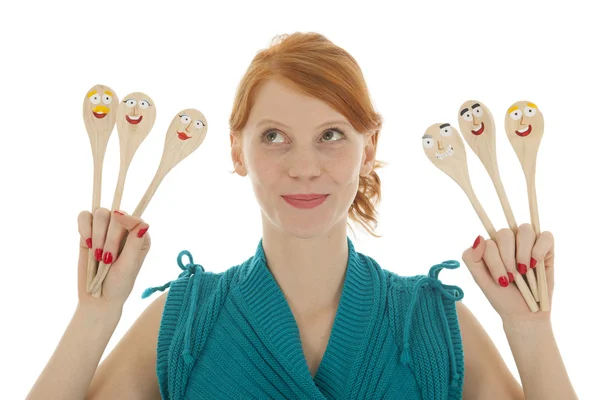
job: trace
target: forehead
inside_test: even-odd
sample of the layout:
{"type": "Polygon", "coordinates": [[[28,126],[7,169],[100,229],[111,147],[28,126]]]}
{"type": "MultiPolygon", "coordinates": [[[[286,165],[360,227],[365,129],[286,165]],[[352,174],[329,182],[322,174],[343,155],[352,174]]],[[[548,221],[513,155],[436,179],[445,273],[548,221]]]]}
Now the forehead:
{"type": "Polygon", "coordinates": [[[301,124],[313,120],[320,120],[324,118],[336,118],[345,119],[343,116],[323,101],[319,99],[308,95],[296,87],[293,83],[281,80],[269,79],[260,85],[256,93],[249,119],[255,122],[262,118],[272,118],[282,122],[292,124],[296,123],[301,124]]]}

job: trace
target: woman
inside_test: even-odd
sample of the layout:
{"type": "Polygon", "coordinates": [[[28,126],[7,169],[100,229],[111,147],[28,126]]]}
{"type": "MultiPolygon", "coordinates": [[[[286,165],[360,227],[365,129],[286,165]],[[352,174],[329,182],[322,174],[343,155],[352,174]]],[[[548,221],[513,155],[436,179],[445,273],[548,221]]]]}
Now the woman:
{"type": "Polygon", "coordinates": [[[463,252],[463,260],[502,320],[523,384],[522,390],[478,321],[463,304],[461,288],[443,285],[437,277],[442,268],[457,268],[456,261],[433,266],[427,275],[403,278],[380,267],[374,259],[357,252],[347,234],[348,217],[374,235],[381,183],[375,170],[382,165],[375,157],[382,121],[371,105],[362,72],[352,57],[320,34],[290,34],[256,56],[239,86],[230,121],[231,155],[235,172],[250,179],[262,212],[263,233],[255,254],[243,263],[216,275],[195,264],[189,252],[181,252],[178,262],[183,271],[179,279],[144,293],[144,298],[157,290],[171,289],[153,302],[96,371],[96,366],[120,318],[123,307],[150,246],[147,223],[138,218],[104,209],[80,213],[79,306],[60,344],[30,393],[29,398],[266,398],[295,398],[518,399],[576,399],[553,336],[549,312],[531,313],[503,263],[522,262],[545,259],[550,297],[553,291],[553,236],[546,231],[536,240],[531,225],[521,225],[517,239],[508,228],[500,231],[496,242],[479,237],[463,252]],[[100,300],[85,292],[88,247],[114,254],[125,233],[128,239],[105,280],[100,300]],[[122,232],[105,234],[110,219],[120,223],[122,232]]]}

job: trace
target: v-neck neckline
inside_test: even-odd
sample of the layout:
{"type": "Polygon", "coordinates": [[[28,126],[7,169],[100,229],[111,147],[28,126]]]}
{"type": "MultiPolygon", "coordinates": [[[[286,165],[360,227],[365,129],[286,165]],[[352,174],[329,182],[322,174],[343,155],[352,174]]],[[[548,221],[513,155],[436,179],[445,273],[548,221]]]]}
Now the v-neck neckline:
{"type": "Polygon", "coordinates": [[[361,350],[369,341],[365,336],[370,325],[375,304],[374,291],[375,278],[373,272],[364,261],[361,255],[357,253],[351,240],[347,237],[348,253],[348,261],[341,296],[326,348],[314,378],[311,374],[303,351],[298,324],[280,287],[268,267],[261,239],[258,245],[246,277],[240,282],[242,292],[254,318],[268,339],[267,345],[273,346],[279,362],[294,375],[313,384],[322,391],[332,394],[342,395],[352,379],[353,367],[357,357],[362,357],[361,350]]]}

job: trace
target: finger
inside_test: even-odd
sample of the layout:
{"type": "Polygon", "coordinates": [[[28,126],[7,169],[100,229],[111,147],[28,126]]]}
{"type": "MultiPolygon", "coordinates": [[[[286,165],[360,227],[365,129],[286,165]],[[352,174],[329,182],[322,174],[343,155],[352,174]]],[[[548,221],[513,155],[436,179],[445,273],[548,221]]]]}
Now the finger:
{"type": "Polygon", "coordinates": [[[554,286],[554,238],[551,232],[544,231],[538,237],[532,249],[532,264],[537,263],[537,260],[544,260],[544,265],[545,269],[549,300],[551,303],[554,286]]]}
{"type": "Polygon", "coordinates": [[[517,274],[516,263],[516,251],[515,236],[513,231],[507,228],[504,228],[497,232],[496,241],[500,256],[501,259],[507,272],[509,284],[515,280],[515,274],[517,274]]]}
{"type": "Polygon", "coordinates": [[[93,226],[92,241],[94,252],[94,256],[97,261],[102,261],[103,253],[107,230],[109,225],[110,217],[110,211],[105,208],[99,208],[94,212],[93,219],[93,226]]]}
{"type": "Polygon", "coordinates": [[[501,258],[498,247],[495,241],[490,239],[486,241],[486,248],[484,253],[483,258],[492,276],[495,283],[503,287],[509,287],[509,278],[507,273],[506,268],[501,258]]]}
{"type": "Polygon", "coordinates": [[[517,250],[517,264],[518,271],[521,275],[526,274],[531,261],[531,253],[535,240],[535,233],[532,226],[526,223],[519,226],[516,240],[517,250]]]}
{"type": "Polygon", "coordinates": [[[87,285],[87,277],[88,257],[90,249],[92,246],[92,214],[88,211],[82,211],[78,216],[77,220],[79,235],[80,235],[79,244],[78,273],[78,284],[79,290],[84,292],[87,285]]]}
{"type": "Polygon", "coordinates": [[[118,211],[116,211],[111,215],[111,219],[108,228],[105,242],[104,247],[103,264],[108,265],[116,261],[121,249],[121,244],[126,234],[126,230],[116,219],[118,211]]]}
{"type": "Polygon", "coordinates": [[[485,240],[480,236],[478,236],[472,246],[463,252],[462,259],[469,270],[475,281],[481,288],[485,287],[491,284],[491,277],[483,259],[487,244],[485,240]]]}
{"type": "MultiPolygon", "coordinates": [[[[118,268],[123,267],[123,269],[120,273],[134,281],[140,269],[141,263],[147,254],[149,247],[149,235],[146,234],[150,225],[142,221],[137,222],[129,217],[129,219],[124,219],[124,224],[131,228],[128,230],[127,239],[118,260],[118,268]]],[[[116,264],[113,268],[117,266],[116,264]]]]}

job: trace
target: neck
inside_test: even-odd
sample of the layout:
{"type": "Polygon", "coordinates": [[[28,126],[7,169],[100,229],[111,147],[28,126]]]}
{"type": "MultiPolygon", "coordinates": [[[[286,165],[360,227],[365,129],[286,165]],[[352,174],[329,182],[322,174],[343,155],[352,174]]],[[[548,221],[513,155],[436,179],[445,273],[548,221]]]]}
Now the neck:
{"type": "Polygon", "coordinates": [[[337,309],[344,282],[348,260],[348,253],[346,221],[342,220],[337,225],[323,235],[305,239],[291,236],[274,227],[267,221],[263,221],[263,245],[268,267],[281,289],[293,312],[304,314],[311,314],[320,313],[337,309]]]}

